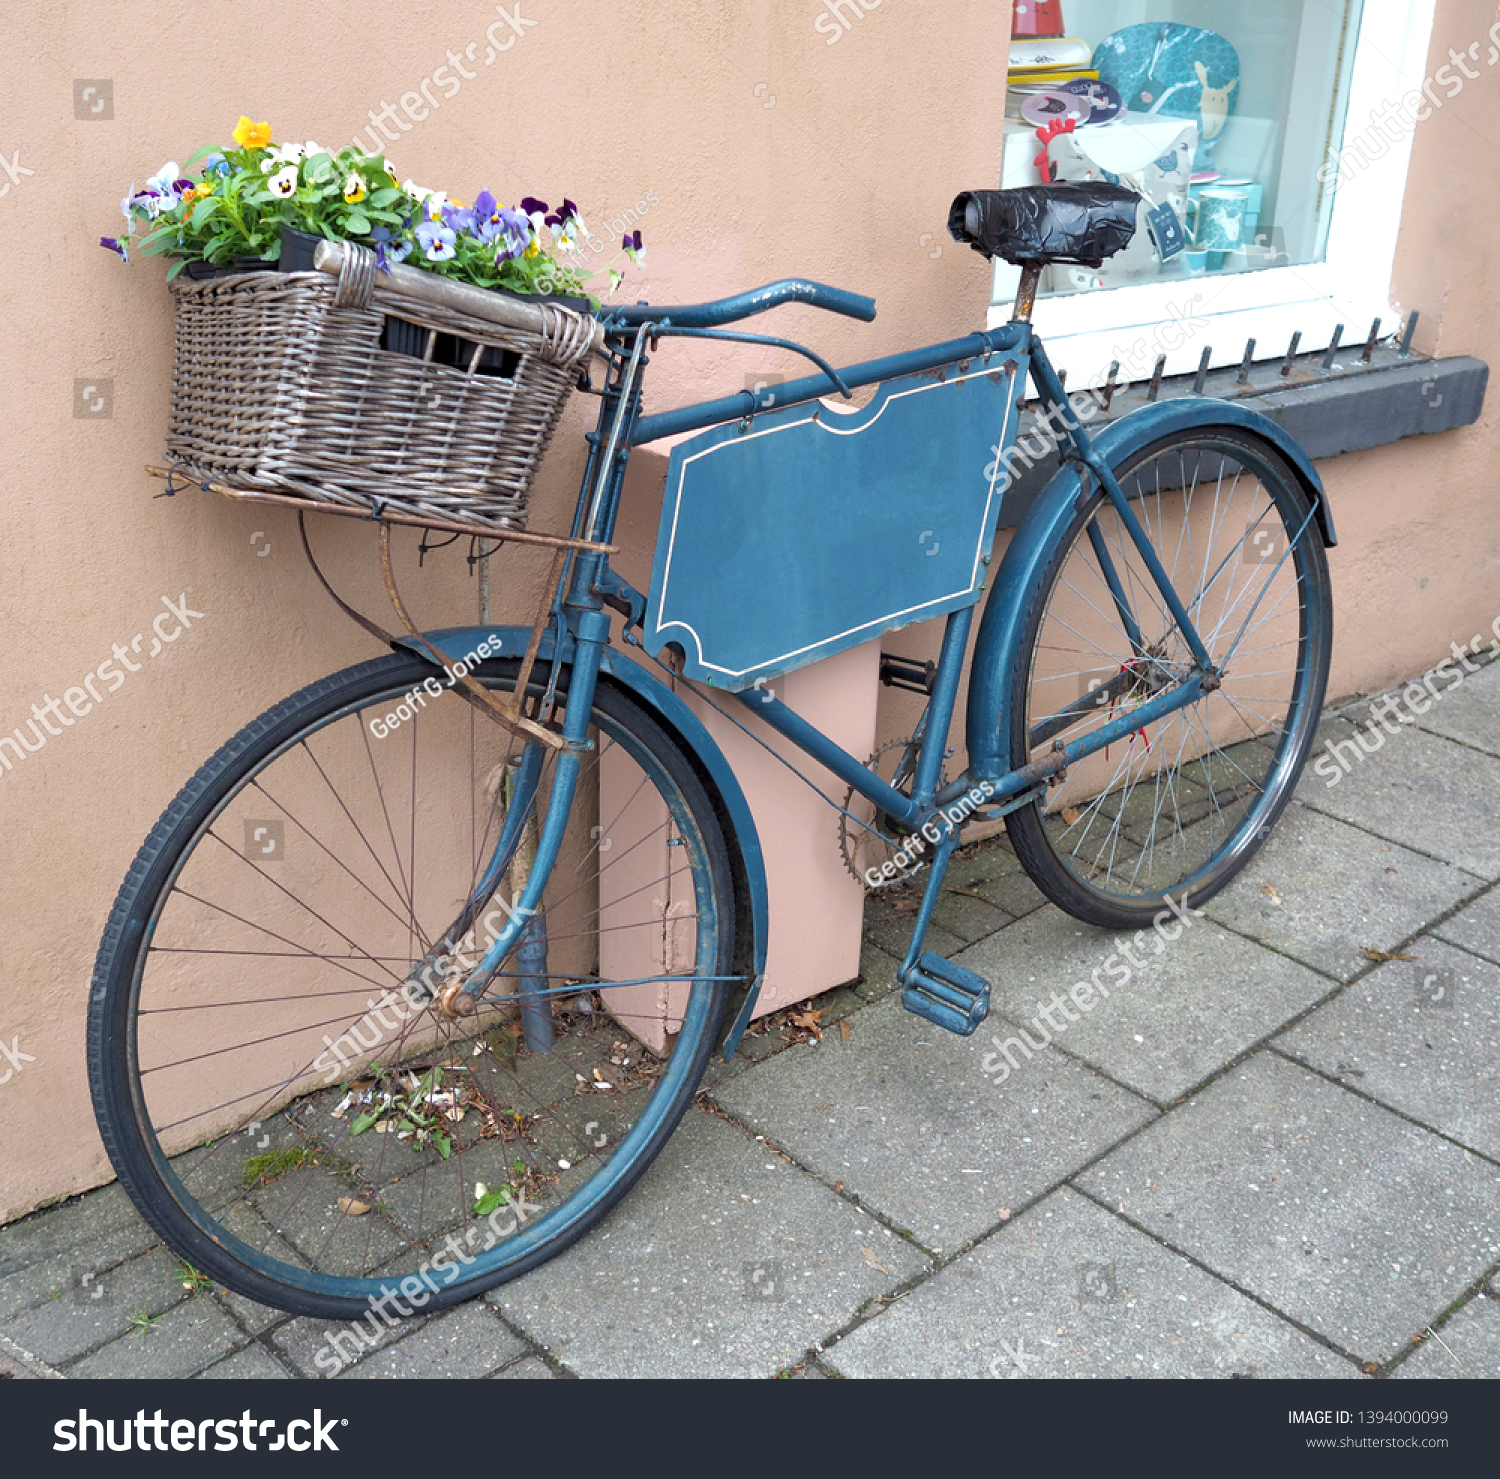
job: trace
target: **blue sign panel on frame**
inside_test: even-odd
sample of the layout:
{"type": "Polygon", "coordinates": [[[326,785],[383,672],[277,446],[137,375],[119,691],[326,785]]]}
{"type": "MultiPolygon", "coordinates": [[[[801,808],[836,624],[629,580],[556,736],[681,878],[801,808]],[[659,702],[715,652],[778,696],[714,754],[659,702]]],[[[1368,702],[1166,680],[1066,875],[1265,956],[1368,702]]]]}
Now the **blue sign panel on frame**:
{"type": "Polygon", "coordinates": [[[849,414],[815,401],[712,429],[676,447],[671,454],[643,642],[652,655],[671,643],[683,650],[685,676],[735,691],[978,600],[1004,491],[1004,467],[996,452],[1012,439],[1024,374],[1017,356],[996,355],[883,383],[867,406],[849,414]]]}

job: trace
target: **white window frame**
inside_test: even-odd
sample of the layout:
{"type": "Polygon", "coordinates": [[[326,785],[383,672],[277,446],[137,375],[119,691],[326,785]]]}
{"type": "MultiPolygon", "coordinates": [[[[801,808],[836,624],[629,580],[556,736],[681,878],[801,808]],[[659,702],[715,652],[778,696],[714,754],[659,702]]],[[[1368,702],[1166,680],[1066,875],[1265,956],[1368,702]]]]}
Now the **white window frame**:
{"type": "MultiPolygon", "coordinates": [[[[1397,327],[1398,315],[1389,294],[1411,148],[1411,129],[1403,129],[1398,141],[1372,133],[1387,149],[1338,185],[1336,161],[1329,165],[1328,177],[1335,186],[1325,259],[1320,263],[1196,277],[1040,298],[1033,316],[1055,367],[1067,370],[1070,389],[1104,384],[1111,361],[1121,360],[1120,380],[1138,380],[1150,373],[1157,353],[1165,353],[1168,376],[1196,370],[1204,347],[1212,346],[1211,368],[1240,362],[1247,338],[1256,338],[1256,360],[1283,356],[1293,333],[1301,330],[1299,353],[1328,347],[1335,324],[1345,325],[1344,344],[1362,345],[1374,317],[1382,320],[1382,335],[1397,327]]],[[[1364,133],[1388,102],[1398,111],[1402,98],[1424,85],[1436,0],[1365,0],[1351,73],[1343,143],[1364,133]]],[[[1011,316],[1019,270],[997,259],[987,327],[1003,325],[1011,316]]],[[[1430,95],[1446,102],[1446,89],[1436,87],[1430,95]]]]}

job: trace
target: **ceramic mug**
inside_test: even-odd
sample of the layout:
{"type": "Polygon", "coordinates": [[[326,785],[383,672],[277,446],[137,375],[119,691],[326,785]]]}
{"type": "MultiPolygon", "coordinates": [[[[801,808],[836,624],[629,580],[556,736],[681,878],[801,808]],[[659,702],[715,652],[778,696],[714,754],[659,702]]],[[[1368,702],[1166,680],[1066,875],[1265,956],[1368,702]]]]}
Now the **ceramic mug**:
{"type": "Polygon", "coordinates": [[[1196,249],[1215,252],[1234,251],[1242,246],[1243,230],[1250,193],[1244,189],[1209,187],[1198,193],[1193,245],[1196,249]]]}

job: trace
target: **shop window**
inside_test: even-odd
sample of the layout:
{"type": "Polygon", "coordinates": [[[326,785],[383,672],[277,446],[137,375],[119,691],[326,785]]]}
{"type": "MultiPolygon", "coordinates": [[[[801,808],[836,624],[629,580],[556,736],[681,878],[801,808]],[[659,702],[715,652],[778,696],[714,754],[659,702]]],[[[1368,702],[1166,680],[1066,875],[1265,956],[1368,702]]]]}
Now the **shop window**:
{"type": "MultiPolygon", "coordinates": [[[[1056,356],[1078,382],[1101,383],[1108,366],[1164,322],[1191,327],[1148,345],[1149,361],[1124,367],[1126,377],[1149,372],[1158,353],[1169,353],[1168,373],[1184,371],[1210,346],[1214,365],[1238,362],[1248,338],[1257,338],[1256,358],[1279,356],[1299,329],[1303,350],[1327,345],[1336,323],[1352,338],[1381,316],[1388,332],[1400,327],[1387,295],[1414,117],[1400,99],[1423,87],[1433,3],[1399,6],[1348,0],[1181,0],[1015,0],[1000,184],[1008,188],[1047,179],[1118,180],[1142,192],[1162,222],[1097,269],[1060,265],[1047,270],[1036,318],[1056,356]]],[[[1016,269],[997,264],[991,322],[1004,321],[1015,293],[1016,269]]],[[[1480,36],[1478,70],[1492,43],[1480,36]]]]}

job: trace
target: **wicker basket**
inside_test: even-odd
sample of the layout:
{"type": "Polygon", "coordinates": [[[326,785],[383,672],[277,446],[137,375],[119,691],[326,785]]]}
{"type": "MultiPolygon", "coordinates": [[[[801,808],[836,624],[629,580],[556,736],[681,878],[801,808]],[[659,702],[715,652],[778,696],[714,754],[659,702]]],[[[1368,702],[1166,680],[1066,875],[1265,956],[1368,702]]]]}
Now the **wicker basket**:
{"type": "Polygon", "coordinates": [[[398,513],[499,531],[524,527],[534,475],[584,359],[603,338],[598,321],[560,306],[526,302],[401,266],[377,274],[372,254],[360,247],[326,242],[319,250],[317,272],[239,274],[213,281],[175,281],[175,359],[168,450],[171,463],[196,480],[213,479],[231,486],[398,513]],[[385,350],[387,317],[419,326],[425,358],[385,350]],[[439,334],[473,343],[463,366],[438,363],[433,358],[439,334]]]}

